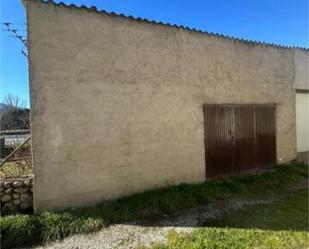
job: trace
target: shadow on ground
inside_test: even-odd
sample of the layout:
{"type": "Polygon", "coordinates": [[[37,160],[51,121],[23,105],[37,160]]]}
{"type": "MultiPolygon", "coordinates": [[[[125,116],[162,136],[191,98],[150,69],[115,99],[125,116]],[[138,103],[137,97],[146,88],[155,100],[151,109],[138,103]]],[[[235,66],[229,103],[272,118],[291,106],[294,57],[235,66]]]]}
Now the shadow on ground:
{"type": "Polygon", "coordinates": [[[201,206],[177,213],[174,215],[157,220],[153,219],[151,220],[131,222],[130,225],[135,225],[147,227],[190,227],[194,228],[201,227],[222,227],[237,228],[256,229],[280,231],[284,230],[303,231],[308,231],[308,179],[295,184],[292,188],[285,192],[277,195],[261,196],[261,198],[249,199],[239,199],[241,198],[226,200],[216,201],[207,205],[201,206]]]}

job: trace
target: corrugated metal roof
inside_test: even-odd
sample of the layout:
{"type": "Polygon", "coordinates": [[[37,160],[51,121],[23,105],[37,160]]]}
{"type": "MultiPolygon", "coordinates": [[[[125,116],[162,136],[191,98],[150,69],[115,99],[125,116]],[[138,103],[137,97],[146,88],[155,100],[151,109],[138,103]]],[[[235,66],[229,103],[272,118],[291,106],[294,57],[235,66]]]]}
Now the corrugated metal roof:
{"type": "MultiPolygon", "coordinates": [[[[137,17],[130,15],[120,14],[113,12],[109,12],[103,9],[99,9],[95,6],[88,7],[84,5],[78,6],[74,4],[66,4],[62,2],[57,3],[52,0],[29,0],[32,1],[40,1],[45,4],[52,4],[56,6],[61,6],[74,9],[90,11],[98,13],[102,13],[113,16],[120,17],[137,21],[144,22],[156,25],[158,25],[180,29],[186,30],[203,34],[222,38],[238,42],[255,45],[266,46],[270,46],[288,49],[299,49],[309,51],[309,48],[302,47],[298,46],[291,46],[271,43],[259,41],[240,38],[235,37],[221,34],[212,32],[209,32],[202,30],[182,25],[178,25],[159,21],[151,20],[144,18],[137,17]]],[[[22,0],[25,1],[30,1],[28,0],[22,0]]]]}

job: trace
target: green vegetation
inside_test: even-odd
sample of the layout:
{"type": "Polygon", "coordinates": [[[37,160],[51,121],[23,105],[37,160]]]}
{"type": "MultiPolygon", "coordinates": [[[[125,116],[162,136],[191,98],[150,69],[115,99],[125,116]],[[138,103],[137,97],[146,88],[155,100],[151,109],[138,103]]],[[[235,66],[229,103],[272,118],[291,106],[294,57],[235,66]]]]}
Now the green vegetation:
{"type": "Polygon", "coordinates": [[[214,249],[245,249],[249,248],[270,249],[297,249],[309,247],[309,237],[307,232],[308,226],[308,189],[296,191],[290,198],[288,197],[284,200],[274,203],[254,205],[241,210],[227,213],[222,218],[209,220],[204,222],[205,228],[198,229],[190,234],[185,234],[177,233],[173,231],[168,234],[168,243],[165,245],[156,244],[151,248],[156,249],[197,249],[201,248],[214,249]]]}
{"type": "MultiPolygon", "coordinates": [[[[262,174],[237,177],[224,181],[209,181],[201,184],[189,185],[183,185],[145,192],[118,200],[104,203],[92,208],[76,209],[72,209],[59,212],[48,212],[37,215],[21,215],[1,217],[0,221],[2,238],[2,248],[8,248],[22,246],[29,244],[44,242],[60,239],[73,234],[94,232],[112,223],[129,221],[129,220],[159,217],[181,210],[208,203],[214,200],[240,196],[248,198],[255,198],[264,194],[275,194],[304,179],[308,178],[308,166],[301,163],[295,162],[288,165],[279,166],[274,170],[269,171],[262,174]]],[[[221,233],[219,228],[213,233],[221,233]]],[[[185,248],[201,248],[199,247],[182,247],[185,248]]],[[[241,236],[234,232],[234,236],[241,236]]]]}
{"type": "MultiPolygon", "coordinates": [[[[227,228],[205,228],[201,229],[198,229],[189,234],[184,234],[173,232],[168,233],[168,245],[162,245],[158,244],[153,246],[152,249],[303,249],[308,248],[309,244],[308,236],[307,232],[271,231],[227,228]]],[[[147,247],[142,246],[138,249],[146,249],[147,247]]]]}

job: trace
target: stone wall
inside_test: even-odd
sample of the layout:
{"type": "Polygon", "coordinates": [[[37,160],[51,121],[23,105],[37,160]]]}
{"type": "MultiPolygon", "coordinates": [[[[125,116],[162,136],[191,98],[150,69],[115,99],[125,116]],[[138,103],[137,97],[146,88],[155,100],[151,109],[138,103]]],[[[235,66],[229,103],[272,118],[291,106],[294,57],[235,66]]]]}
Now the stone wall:
{"type": "Polygon", "coordinates": [[[30,212],[33,208],[33,177],[23,177],[25,178],[2,179],[0,181],[1,211],[1,215],[6,214],[18,212],[30,212]]]}

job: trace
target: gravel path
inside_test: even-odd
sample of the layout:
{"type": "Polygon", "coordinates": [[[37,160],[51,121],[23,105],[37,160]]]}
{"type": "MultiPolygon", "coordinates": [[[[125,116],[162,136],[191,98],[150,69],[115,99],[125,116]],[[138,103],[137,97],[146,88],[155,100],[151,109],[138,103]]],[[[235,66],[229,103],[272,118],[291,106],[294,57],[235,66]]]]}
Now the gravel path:
{"type": "Polygon", "coordinates": [[[99,232],[94,234],[82,235],[78,235],[72,236],[62,241],[57,242],[41,247],[36,248],[45,249],[133,249],[142,244],[148,246],[153,242],[161,241],[165,243],[165,233],[167,229],[153,228],[149,228],[145,227],[126,224],[120,225],[114,225],[108,228],[104,229],[99,232]]]}
{"type": "MultiPolygon", "coordinates": [[[[149,246],[154,243],[166,243],[166,235],[168,231],[173,230],[177,232],[191,232],[194,228],[199,227],[202,221],[208,218],[214,218],[222,216],[225,212],[237,210],[252,205],[275,202],[287,197],[285,196],[277,196],[279,197],[266,199],[254,200],[234,199],[219,201],[203,206],[196,207],[156,221],[137,221],[129,223],[111,225],[111,226],[93,234],[79,235],[72,236],[61,241],[58,241],[44,246],[36,247],[36,249],[132,249],[142,245],[149,246]]],[[[291,187],[290,191],[301,189],[308,187],[308,181],[303,181],[291,187]]]]}

